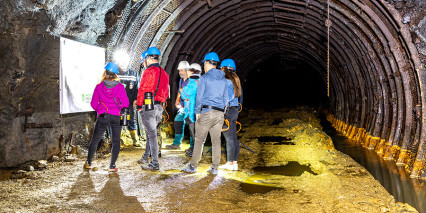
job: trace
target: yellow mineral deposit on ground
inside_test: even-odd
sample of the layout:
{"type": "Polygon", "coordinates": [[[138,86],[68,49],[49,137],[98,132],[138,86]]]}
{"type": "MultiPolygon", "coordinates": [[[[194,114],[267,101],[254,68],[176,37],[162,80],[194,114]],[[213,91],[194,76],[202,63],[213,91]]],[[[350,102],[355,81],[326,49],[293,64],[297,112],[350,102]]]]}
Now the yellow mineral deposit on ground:
{"type": "MultiPolygon", "coordinates": [[[[137,161],[143,154],[143,148],[132,148],[128,137],[124,141],[124,145],[117,162],[118,174],[110,174],[103,169],[109,166],[109,157],[95,159],[94,163],[101,168],[97,171],[84,172],[82,168],[85,158],[73,163],[53,164],[51,169],[38,172],[36,180],[25,179],[0,182],[2,212],[23,212],[27,211],[42,212],[89,212],[98,211],[123,212],[293,212],[418,212],[407,204],[397,203],[391,195],[362,167],[349,157],[334,149],[331,138],[323,132],[317,114],[309,108],[285,109],[272,111],[252,110],[241,113],[239,119],[244,129],[238,134],[241,142],[259,154],[255,154],[241,147],[239,162],[239,171],[220,170],[217,176],[210,175],[206,172],[211,162],[210,154],[204,154],[197,174],[184,174],[179,171],[190,161],[183,151],[189,146],[185,140],[181,150],[162,150],[162,156],[160,160],[161,170],[156,172],[141,170],[137,161]]],[[[163,147],[172,142],[172,138],[164,138],[163,147]]],[[[226,163],[226,157],[223,153],[221,162],[226,163]]],[[[211,147],[206,146],[204,152],[211,147]]]]}

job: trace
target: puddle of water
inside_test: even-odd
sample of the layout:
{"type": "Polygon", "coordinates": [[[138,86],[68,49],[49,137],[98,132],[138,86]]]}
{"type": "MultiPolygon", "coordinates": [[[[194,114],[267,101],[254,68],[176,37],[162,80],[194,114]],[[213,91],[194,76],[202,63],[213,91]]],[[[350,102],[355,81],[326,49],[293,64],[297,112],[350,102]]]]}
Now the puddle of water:
{"type": "Polygon", "coordinates": [[[323,129],[332,139],[336,149],[348,155],[367,170],[375,179],[379,181],[384,188],[392,195],[394,196],[397,202],[408,203],[422,213],[426,213],[426,186],[425,181],[409,178],[405,173],[404,168],[397,167],[394,161],[385,161],[372,150],[369,150],[359,145],[355,144],[339,133],[333,128],[329,122],[322,118],[321,123],[323,129]]]}
{"type": "Polygon", "coordinates": [[[280,117],[280,119],[275,119],[270,126],[278,125],[283,121],[280,117]]]}
{"type": "Polygon", "coordinates": [[[241,190],[249,194],[255,194],[259,193],[260,194],[264,194],[270,192],[274,190],[281,190],[284,188],[269,186],[256,184],[246,183],[241,183],[240,186],[240,190],[241,190]]]}
{"type": "Polygon", "coordinates": [[[261,143],[272,145],[295,145],[295,143],[291,141],[292,139],[292,138],[280,136],[260,136],[262,137],[257,137],[258,141],[261,143]]]}
{"type": "Polygon", "coordinates": [[[304,172],[308,172],[312,174],[317,175],[315,172],[313,172],[309,166],[302,165],[295,161],[290,161],[287,165],[283,166],[265,167],[255,167],[254,170],[257,173],[266,173],[270,175],[275,175],[294,176],[301,176],[304,172]]]}
{"type": "Polygon", "coordinates": [[[260,136],[262,137],[257,137],[258,141],[261,142],[276,142],[287,141],[291,141],[292,139],[292,138],[280,136],[260,136]]]}

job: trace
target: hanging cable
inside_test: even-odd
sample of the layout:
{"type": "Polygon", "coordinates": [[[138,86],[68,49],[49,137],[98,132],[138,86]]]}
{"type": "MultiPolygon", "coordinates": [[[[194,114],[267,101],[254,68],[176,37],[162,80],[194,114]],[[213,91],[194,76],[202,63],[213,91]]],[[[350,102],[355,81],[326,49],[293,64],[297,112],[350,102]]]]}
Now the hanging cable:
{"type": "Polygon", "coordinates": [[[325,23],[325,24],[327,27],[327,96],[330,97],[330,28],[331,24],[330,15],[330,0],[328,0],[327,3],[327,19],[325,23]]]}

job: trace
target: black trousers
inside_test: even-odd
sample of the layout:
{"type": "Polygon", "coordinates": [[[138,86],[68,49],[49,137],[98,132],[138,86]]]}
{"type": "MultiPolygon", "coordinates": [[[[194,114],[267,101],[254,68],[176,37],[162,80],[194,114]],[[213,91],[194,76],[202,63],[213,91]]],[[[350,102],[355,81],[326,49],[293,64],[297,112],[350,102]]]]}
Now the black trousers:
{"type": "Polygon", "coordinates": [[[115,163],[118,157],[120,149],[120,139],[121,131],[120,120],[120,116],[113,115],[104,113],[105,117],[98,117],[96,122],[94,132],[92,138],[90,142],[88,156],[87,161],[91,164],[99,143],[107,127],[111,127],[111,133],[112,143],[111,156],[110,167],[113,168],[115,167],[115,163]]]}

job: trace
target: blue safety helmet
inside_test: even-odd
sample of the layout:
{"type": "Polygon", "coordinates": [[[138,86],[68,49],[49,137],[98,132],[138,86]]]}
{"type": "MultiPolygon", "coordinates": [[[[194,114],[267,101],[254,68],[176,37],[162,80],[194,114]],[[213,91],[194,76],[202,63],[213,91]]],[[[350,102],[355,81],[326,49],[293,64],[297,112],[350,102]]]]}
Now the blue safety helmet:
{"type": "Polygon", "coordinates": [[[147,59],[147,54],[148,54],[146,50],[145,53],[144,51],[141,55],[141,59],[140,62],[143,62],[144,59],[147,59]]]}
{"type": "Polygon", "coordinates": [[[161,53],[158,48],[154,47],[150,47],[146,52],[147,52],[147,56],[155,55],[159,55],[157,56],[161,55],[161,53]]]}
{"type": "Polygon", "coordinates": [[[219,55],[218,57],[217,53],[213,52],[209,52],[211,53],[206,54],[203,61],[201,62],[204,63],[208,60],[209,61],[214,61],[218,62],[220,61],[219,59],[219,55]]]}
{"type": "Polygon", "coordinates": [[[118,74],[118,66],[117,64],[113,62],[109,62],[105,67],[105,69],[116,74],[118,74]]]}
{"type": "Polygon", "coordinates": [[[235,62],[231,59],[224,59],[221,63],[220,67],[229,67],[234,69],[232,70],[236,70],[236,66],[235,62]]]}

